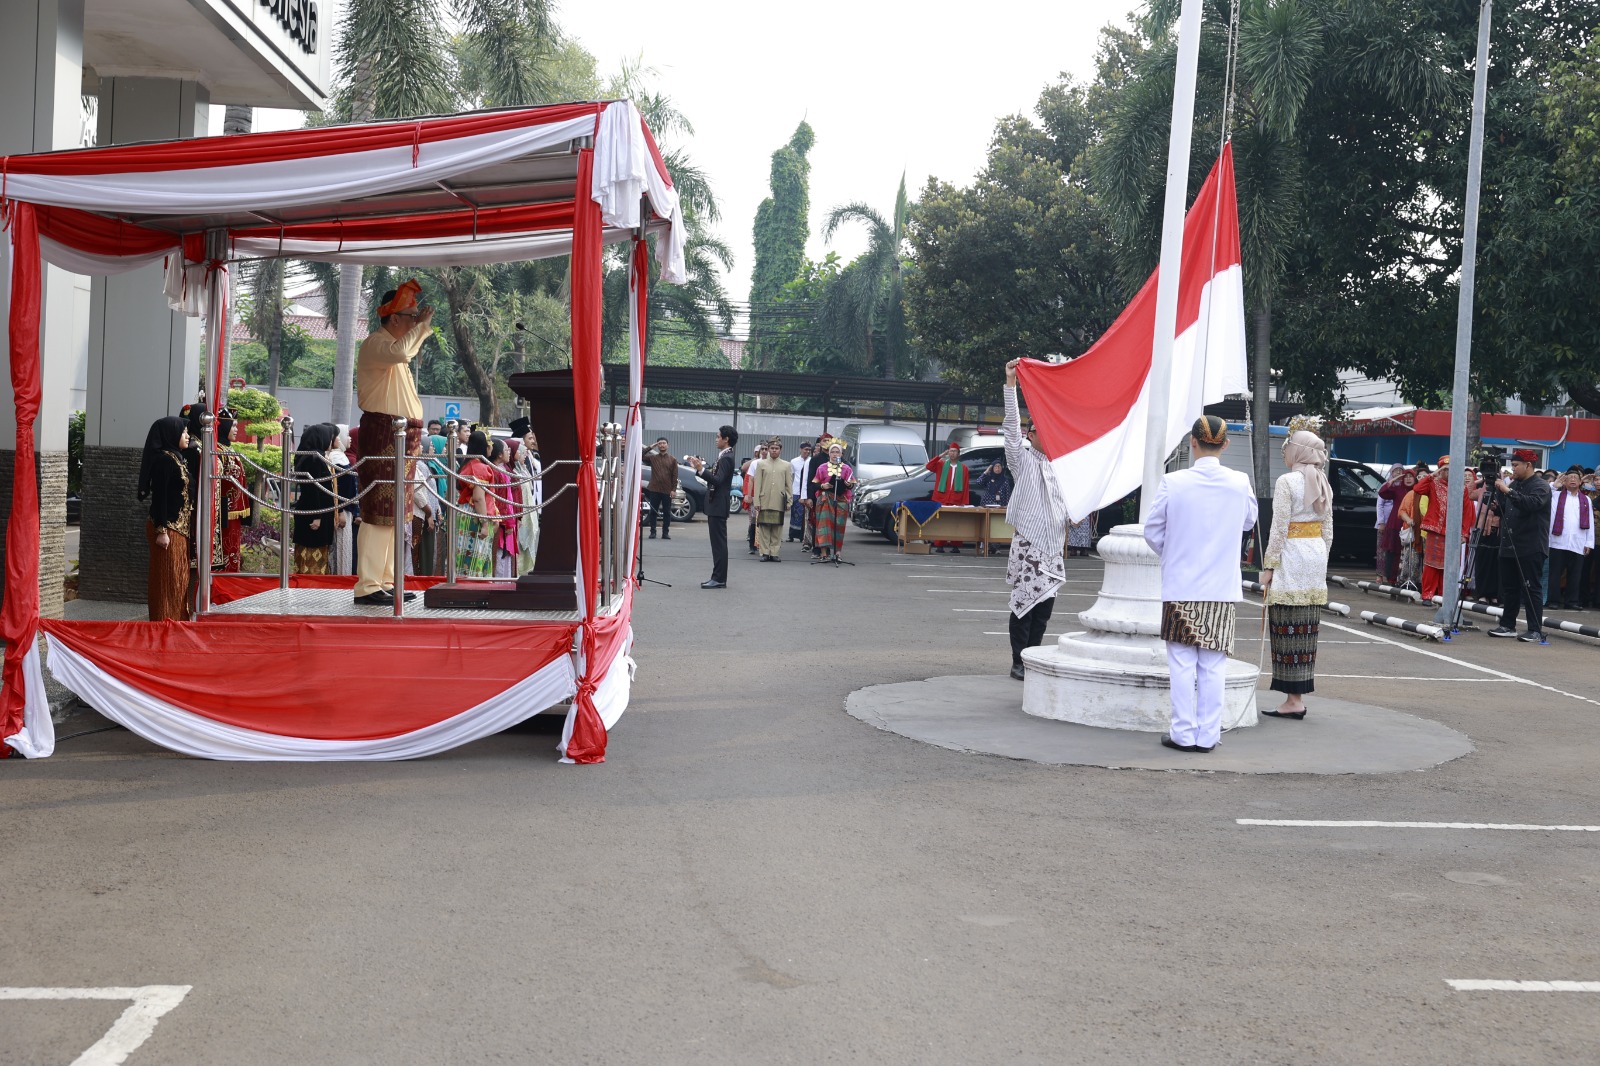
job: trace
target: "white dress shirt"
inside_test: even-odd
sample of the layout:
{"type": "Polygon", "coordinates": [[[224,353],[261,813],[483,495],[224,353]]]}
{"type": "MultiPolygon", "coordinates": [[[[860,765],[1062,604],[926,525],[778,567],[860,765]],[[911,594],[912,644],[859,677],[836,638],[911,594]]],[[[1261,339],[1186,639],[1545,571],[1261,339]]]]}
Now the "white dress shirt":
{"type": "Polygon", "coordinates": [[[806,455],[800,455],[790,461],[792,472],[792,495],[797,499],[804,499],[809,497],[809,487],[806,482],[806,472],[810,457],[806,455]]]}
{"type": "Polygon", "coordinates": [[[1143,525],[1144,540],[1162,557],[1162,599],[1167,602],[1194,601],[1236,602],[1242,600],[1241,535],[1255,526],[1259,508],[1246,475],[1223,467],[1215,456],[1207,456],[1196,460],[1191,468],[1165,474],[1143,525]]]}
{"type": "Polygon", "coordinates": [[[1551,533],[1549,544],[1550,550],[1564,550],[1581,554],[1595,546],[1595,523],[1597,511],[1590,495],[1590,529],[1580,529],[1582,505],[1578,498],[1581,493],[1567,491],[1564,495],[1559,489],[1552,494],[1551,513],[1551,533]],[[1565,500],[1565,509],[1562,532],[1558,537],[1554,532],[1554,520],[1557,509],[1565,500]]]}

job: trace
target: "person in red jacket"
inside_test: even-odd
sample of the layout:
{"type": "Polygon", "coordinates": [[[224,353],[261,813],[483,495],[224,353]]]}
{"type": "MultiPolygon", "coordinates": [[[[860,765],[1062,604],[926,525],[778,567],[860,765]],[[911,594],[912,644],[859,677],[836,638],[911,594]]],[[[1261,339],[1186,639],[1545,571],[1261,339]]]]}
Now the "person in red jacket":
{"type": "MultiPolygon", "coordinates": [[[[960,460],[960,446],[958,441],[951,440],[947,451],[933,458],[926,464],[926,468],[936,474],[935,489],[931,497],[934,501],[946,506],[969,506],[968,472],[960,460]]],[[[961,541],[934,541],[935,552],[943,554],[949,545],[952,554],[960,554],[961,541]]]]}
{"type": "MultiPolygon", "coordinates": [[[[1419,501],[1426,500],[1426,510],[1422,523],[1425,536],[1421,592],[1425,604],[1442,592],[1445,557],[1445,533],[1447,519],[1450,457],[1445,455],[1439,459],[1437,472],[1420,477],[1413,489],[1419,501]]],[[[1470,486],[1463,486],[1462,543],[1467,543],[1476,513],[1471,497],[1470,486]]]]}

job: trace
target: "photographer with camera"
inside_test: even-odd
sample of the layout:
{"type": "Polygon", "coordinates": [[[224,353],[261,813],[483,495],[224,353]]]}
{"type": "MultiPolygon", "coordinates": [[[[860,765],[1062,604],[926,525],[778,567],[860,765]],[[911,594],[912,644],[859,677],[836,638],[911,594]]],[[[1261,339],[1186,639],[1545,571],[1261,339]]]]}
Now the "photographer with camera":
{"type": "Polygon", "coordinates": [[[1504,609],[1500,626],[1488,632],[1491,637],[1513,637],[1529,643],[1543,643],[1542,622],[1543,597],[1542,576],[1549,545],[1551,494],[1549,484],[1536,475],[1537,452],[1527,449],[1516,449],[1511,458],[1511,480],[1496,478],[1493,493],[1485,493],[1486,504],[1501,516],[1500,554],[1500,587],[1504,609]],[[1518,636],[1515,628],[1518,609],[1525,605],[1529,630],[1518,636]]]}

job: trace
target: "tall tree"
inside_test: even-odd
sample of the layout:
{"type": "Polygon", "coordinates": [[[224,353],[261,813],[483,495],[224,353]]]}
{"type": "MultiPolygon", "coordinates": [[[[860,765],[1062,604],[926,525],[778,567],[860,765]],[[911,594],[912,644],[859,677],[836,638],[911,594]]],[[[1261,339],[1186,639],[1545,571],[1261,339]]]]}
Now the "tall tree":
{"type": "Polygon", "coordinates": [[[831,240],[842,225],[857,221],[868,229],[868,249],[844,269],[821,306],[820,324],[831,342],[861,371],[893,379],[907,362],[903,274],[903,249],[908,209],[904,175],[898,189],[892,222],[861,201],[837,207],[830,212],[823,228],[824,240],[831,240]]]}
{"type": "Polygon", "coordinates": [[[943,376],[975,392],[998,391],[1008,358],[1082,354],[1111,323],[1126,300],[1117,282],[1117,263],[1107,221],[1089,182],[1084,154],[1099,128],[1089,89],[1065,78],[1042,94],[1035,110],[1036,122],[1020,115],[1003,119],[994,131],[986,165],[969,188],[957,188],[931,178],[910,211],[907,230],[914,260],[904,279],[909,330],[921,356],[940,362],[943,376]]]}
{"type": "Polygon", "coordinates": [[[770,194],[758,207],[753,227],[754,259],[749,303],[751,316],[749,349],[759,365],[766,365],[760,352],[763,318],[786,284],[799,276],[805,261],[805,247],[809,232],[809,163],[806,157],[816,140],[811,126],[802,119],[789,141],[772,154],[770,173],[770,194]]]}

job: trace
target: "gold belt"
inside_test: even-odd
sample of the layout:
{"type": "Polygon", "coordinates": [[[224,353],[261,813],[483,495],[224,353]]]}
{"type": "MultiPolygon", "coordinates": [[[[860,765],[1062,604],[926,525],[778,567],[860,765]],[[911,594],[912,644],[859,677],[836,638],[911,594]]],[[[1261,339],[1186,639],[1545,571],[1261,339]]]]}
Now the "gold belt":
{"type": "Polygon", "coordinates": [[[1289,522],[1288,533],[1288,538],[1320,538],[1322,534],[1322,524],[1319,520],[1309,522],[1289,522]]]}

